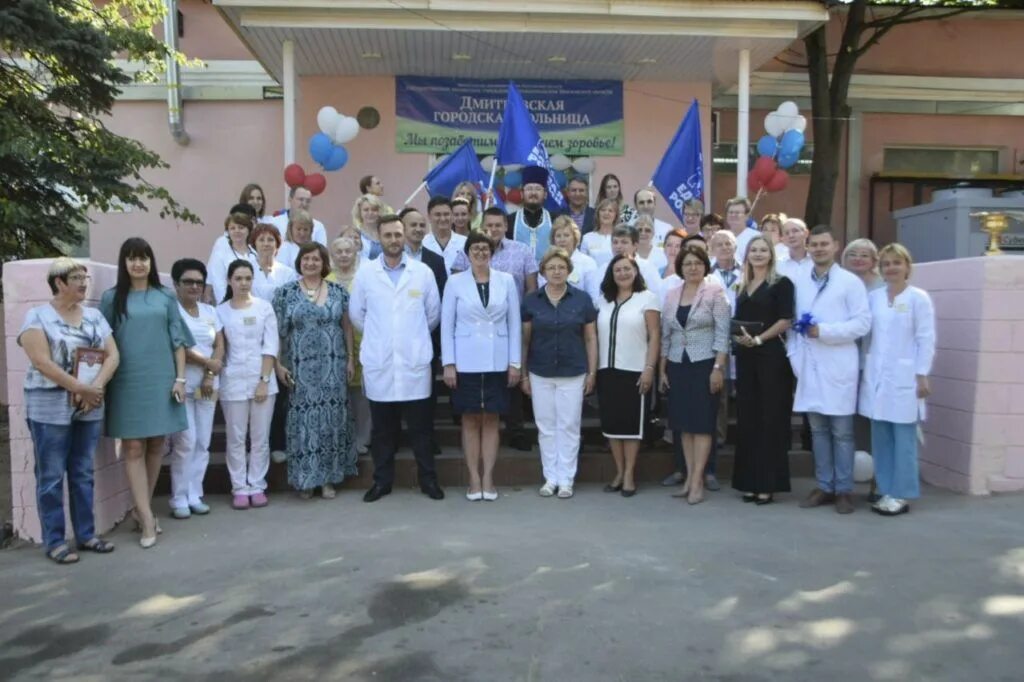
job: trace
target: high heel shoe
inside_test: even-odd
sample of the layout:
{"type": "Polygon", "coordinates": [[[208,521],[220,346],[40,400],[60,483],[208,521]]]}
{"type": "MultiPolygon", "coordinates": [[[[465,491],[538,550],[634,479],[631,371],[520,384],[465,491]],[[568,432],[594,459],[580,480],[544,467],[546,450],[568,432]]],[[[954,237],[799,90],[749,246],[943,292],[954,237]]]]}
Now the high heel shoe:
{"type": "Polygon", "coordinates": [[[677,498],[687,498],[689,494],[690,488],[689,481],[685,481],[676,492],[671,495],[672,497],[677,498]]]}
{"type": "Polygon", "coordinates": [[[745,503],[751,503],[757,501],[757,495],[753,493],[744,493],[742,496],[742,501],[745,503]]]}
{"type": "Polygon", "coordinates": [[[603,489],[603,492],[608,493],[614,493],[622,491],[622,482],[616,485],[610,484],[606,484],[603,489]]]}
{"type": "MultiPolygon", "coordinates": [[[[137,510],[133,509],[131,513],[135,526],[133,531],[141,533],[143,529],[142,523],[138,516],[137,510]]],[[[159,523],[154,514],[154,522],[156,534],[159,535],[163,533],[159,523]]]]}
{"type": "Polygon", "coordinates": [[[466,499],[469,501],[479,501],[483,499],[483,491],[478,491],[476,492],[466,492],[466,499]]]}
{"type": "Polygon", "coordinates": [[[156,545],[157,537],[154,533],[154,536],[148,537],[144,535],[140,538],[139,542],[140,546],[144,549],[148,549],[156,545]]]}
{"type": "Polygon", "coordinates": [[[757,496],[754,502],[757,506],[762,506],[774,503],[773,495],[770,494],[766,496],[757,496]]]}
{"type": "Polygon", "coordinates": [[[686,500],[689,505],[696,505],[701,503],[705,501],[703,490],[699,491],[691,491],[691,493],[686,500]]]}

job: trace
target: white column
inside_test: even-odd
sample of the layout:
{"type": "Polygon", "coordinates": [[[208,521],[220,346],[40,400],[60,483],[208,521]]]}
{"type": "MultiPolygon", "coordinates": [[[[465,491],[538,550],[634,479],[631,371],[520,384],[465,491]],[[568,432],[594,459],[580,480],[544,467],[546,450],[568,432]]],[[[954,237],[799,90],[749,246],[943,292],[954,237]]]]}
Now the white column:
{"type": "Polygon", "coordinates": [[[854,108],[847,126],[847,148],[846,181],[846,243],[860,237],[861,217],[860,213],[862,164],[863,114],[861,110],[854,108]]]}
{"type": "MultiPolygon", "coordinates": [[[[295,141],[296,137],[295,128],[296,86],[294,52],[294,43],[290,40],[285,40],[282,45],[282,78],[284,106],[283,114],[284,138],[283,142],[284,156],[284,167],[295,162],[295,141]]],[[[287,187],[285,193],[285,205],[288,205],[287,187]]]]}
{"type": "Polygon", "coordinates": [[[737,172],[736,177],[737,185],[736,196],[747,196],[747,184],[749,153],[749,123],[750,53],[749,49],[742,49],[739,54],[738,83],[737,138],[737,172]]]}

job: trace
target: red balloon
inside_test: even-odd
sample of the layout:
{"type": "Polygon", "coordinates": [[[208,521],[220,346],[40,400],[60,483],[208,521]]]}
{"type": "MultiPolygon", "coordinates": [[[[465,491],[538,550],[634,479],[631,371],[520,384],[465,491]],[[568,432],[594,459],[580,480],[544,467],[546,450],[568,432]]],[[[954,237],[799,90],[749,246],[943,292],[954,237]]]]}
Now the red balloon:
{"type": "Polygon", "coordinates": [[[305,172],[299,164],[289,164],[284,170],[284,179],[287,186],[291,188],[302,186],[306,178],[305,172]]]}
{"type": "Polygon", "coordinates": [[[503,202],[507,200],[506,193],[504,187],[499,186],[494,189],[497,195],[503,202]]]}
{"type": "Polygon", "coordinates": [[[750,174],[755,176],[766,184],[771,179],[777,168],[777,164],[773,158],[767,156],[763,156],[758,158],[753,167],[750,174]]]}
{"type": "Polygon", "coordinates": [[[303,184],[301,185],[310,191],[313,196],[316,196],[322,193],[326,187],[326,178],[321,173],[316,173],[305,176],[303,184]]]}
{"type": "Polygon", "coordinates": [[[765,184],[765,190],[769,192],[777,192],[785,189],[788,183],[788,173],[784,170],[778,169],[770,179],[765,184]]]}
{"type": "Polygon", "coordinates": [[[521,204],[522,200],[522,193],[521,189],[517,188],[506,190],[506,200],[511,203],[516,204],[521,204]]]}
{"type": "Polygon", "coordinates": [[[758,177],[754,173],[748,174],[747,182],[748,190],[753,194],[755,194],[761,190],[764,186],[764,182],[758,177]]]}

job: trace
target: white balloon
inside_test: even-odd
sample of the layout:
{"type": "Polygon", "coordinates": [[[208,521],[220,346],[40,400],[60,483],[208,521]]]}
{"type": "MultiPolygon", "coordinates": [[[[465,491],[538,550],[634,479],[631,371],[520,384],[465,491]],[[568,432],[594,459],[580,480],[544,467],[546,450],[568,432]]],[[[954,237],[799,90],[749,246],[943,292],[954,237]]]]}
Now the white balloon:
{"type": "Polygon", "coordinates": [[[855,451],[853,472],[855,481],[859,483],[869,482],[874,477],[874,465],[872,456],[867,451],[855,451]]]}
{"type": "Polygon", "coordinates": [[[317,114],[317,123],[320,131],[329,137],[332,137],[340,119],[340,115],[334,107],[330,106],[325,106],[320,109],[317,114]]]}
{"type": "Polygon", "coordinates": [[[798,105],[792,101],[786,101],[779,105],[776,111],[781,114],[787,116],[797,116],[799,113],[798,105]]]}
{"type": "Polygon", "coordinates": [[[491,172],[494,166],[495,162],[495,157],[492,155],[484,157],[481,161],[481,165],[483,169],[487,172],[491,172]]]}
{"type": "Polygon", "coordinates": [[[517,164],[507,164],[502,167],[504,171],[516,171],[520,170],[524,167],[523,164],[517,164]]]}
{"type": "Polygon", "coordinates": [[[578,172],[589,175],[593,173],[596,168],[596,164],[595,160],[589,157],[583,157],[575,160],[572,165],[578,172]]]}
{"type": "Polygon", "coordinates": [[[359,125],[357,119],[339,114],[339,119],[333,132],[330,136],[336,144],[343,144],[348,142],[355,138],[359,131],[359,125]]]}
{"type": "Polygon", "coordinates": [[[772,112],[765,117],[764,126],[767,133],[773,137],[779,137],[787,130],[789,121],[788,118],[776,112],[772,112]]]}
{"type": "Polygon", "coordinates": [[[794,129],[800,132],[804,132],[807,126],[807,119],[802,115],[798,115],[795,120],[791,126],[791,129],[794,129]]]}
{"type": "Polygon", "coordinates": [[[550,165],[554,170],[563,171],[569,168],[571,164],[570,160],[566,155],[559,153],[550,157],[550,165]]]}

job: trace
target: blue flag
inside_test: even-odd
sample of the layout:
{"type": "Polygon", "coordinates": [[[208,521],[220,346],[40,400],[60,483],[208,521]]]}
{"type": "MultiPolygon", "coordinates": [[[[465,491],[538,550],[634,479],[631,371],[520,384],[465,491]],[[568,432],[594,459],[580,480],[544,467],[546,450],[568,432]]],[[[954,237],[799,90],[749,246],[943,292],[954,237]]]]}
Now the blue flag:
{"type": "Polygon", "coordinates": [[[695,98],[652,178],[653,185],[658,190],[682,222],[684,203],[693,199],[702,199],[704,192],[702,142],[698,103],[695,98]]]}
{"type": "Polygon", "coordinates": [[[467,139],[464,143],[451,153],[440,163],[430,170],[424,178],[431,195],[442,195],[450,197],[459,183],[466,181],[470,182],[477,186],[479,192],[480,188],[486,185],[488,178],[481,166],[471,140],[467,139]]]}
{"type": "Polygon", "coordinates": [[[558,210],[565,207],[565,201],[550,163],[550,159],[531,114],[516,87],[510,81],[504,114],[498,135],[495,162],[501,165],[518,164],[543,167],[548,171],[546,209],[551,210],[558,210]]]}

